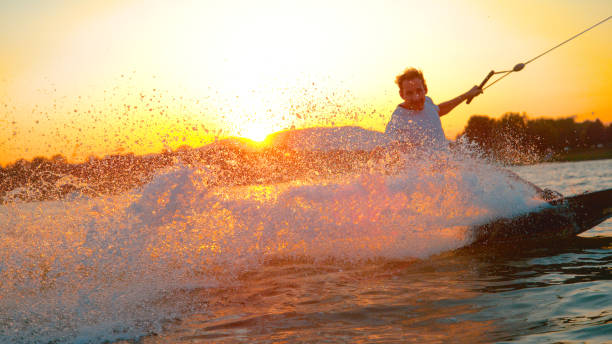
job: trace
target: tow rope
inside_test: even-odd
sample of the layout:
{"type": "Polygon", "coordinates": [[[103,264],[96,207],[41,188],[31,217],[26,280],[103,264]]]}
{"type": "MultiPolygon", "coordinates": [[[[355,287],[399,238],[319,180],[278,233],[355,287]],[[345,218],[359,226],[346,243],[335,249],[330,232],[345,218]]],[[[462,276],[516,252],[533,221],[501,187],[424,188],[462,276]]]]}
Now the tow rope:
{"type": "MultiPolygon", "coordinates": [[[[587,32],[612,18],[612,16],[610,16],[595,24],[581,32],[564,41],[550,49],[531,59],[526,62],[516,64],[511,70],[494,72],[494,70],[491,70],[478,87],[484,90],[492,86],[513,72],[517,72],[522,70],[526,65],[545,55],[559,47],[587,32]],[[505,74],[498,78],[490,84],[484,87],[487,82],[492,76],[498,74],[505,74]]],[[[473,97],[467,99],[467,105],[472,101],[473,97]]]]}

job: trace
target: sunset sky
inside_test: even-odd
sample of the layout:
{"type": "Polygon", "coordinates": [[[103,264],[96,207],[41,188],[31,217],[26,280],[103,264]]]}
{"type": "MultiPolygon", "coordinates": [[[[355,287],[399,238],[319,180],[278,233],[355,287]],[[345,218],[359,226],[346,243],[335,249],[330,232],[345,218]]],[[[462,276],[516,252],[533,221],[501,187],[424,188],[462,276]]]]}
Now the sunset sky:
{"type": "MultiPolygon", "coordinates": [[[[400,99],[393,78],[411,65],[424,71],[431,98],[437,103],[449,100],[479,83],[490,70],[505,70],[530,59],[612,14],[612,0],[529,0],[499,1],[481,0],[387,1],[220,1],[0,0],[0,165],[24,158],[61,154],[73,160],[118,153],[148,153],[184,145],[201,146],[215,137],[242,136],[258,140],[273,132],[294,127],[353,125],[382,131],[400,99]]],[[[507,112],[523,112],[532,117],[575,117],[579,121],[598,118],[607,123],[612,121],[612,20],[541,58],[487,90],[470,105],[463,104],[443,118],[443,125],[449,139],[461,131],[473,113],[498,117],[507,112]]]]}

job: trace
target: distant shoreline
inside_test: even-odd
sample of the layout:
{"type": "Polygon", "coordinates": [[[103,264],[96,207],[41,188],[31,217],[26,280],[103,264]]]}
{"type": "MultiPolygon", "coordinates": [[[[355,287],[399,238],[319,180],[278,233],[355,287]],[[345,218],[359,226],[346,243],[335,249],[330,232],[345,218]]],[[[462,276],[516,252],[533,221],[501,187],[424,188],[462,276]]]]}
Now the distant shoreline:
{"type": "Polygon", "coordinates": [[[612,147],[604,147],[600,148],[595,148],[573,149],[567,152],[555,154],[551,159],[550,162],[561,162],[582,161],[595,160],[612,159],[612,147]]]}

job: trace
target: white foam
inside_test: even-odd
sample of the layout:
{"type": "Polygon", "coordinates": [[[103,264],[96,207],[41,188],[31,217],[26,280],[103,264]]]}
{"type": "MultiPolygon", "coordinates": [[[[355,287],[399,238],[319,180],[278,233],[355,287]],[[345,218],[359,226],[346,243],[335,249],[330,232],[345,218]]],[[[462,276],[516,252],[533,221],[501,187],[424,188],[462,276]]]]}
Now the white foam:
{"type": "Polygon", "coordinates": [[[421,258],[463,246],[469,242],[468,227],[501,216],[510,216],[540,204],[532,188],[509,177],[501,170],[476,159],[441,152],[436,157],[395,155],[392,162],[383,159],[378,167],[346,175],[295,181],[280,184],[231,187],[210,187],[217,176],[204,167],[177,165],[156,174],[152,181],[140,189],[120,196],[63,201],[11,204],[0,207],[0,312],[0,337],[7,342],[98,342],[136,337],[157,330],[165,319],[195,311],[206,311],[204,306],[196,308],[174,291],[232,284],[236,275],[255,269],[267,259],[279,257],[307,257],[315,261],[334,259],[354,262],[376,258],[392,259],[421,258]],[[162,301],[174,294],[172,302],[162,301]]]}

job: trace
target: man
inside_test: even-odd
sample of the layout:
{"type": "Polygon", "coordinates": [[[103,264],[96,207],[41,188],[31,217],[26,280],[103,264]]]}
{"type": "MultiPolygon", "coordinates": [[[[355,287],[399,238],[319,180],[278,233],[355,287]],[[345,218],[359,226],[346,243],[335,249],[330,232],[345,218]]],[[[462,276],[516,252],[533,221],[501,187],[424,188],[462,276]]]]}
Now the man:
{"type": "Polygon", "coordinates": [[[422,72],[413,68],[409,68],[396,77],[396,82],[399,87],[399,93],[404,102],[398,105],[386,127],[385,133],[392,139],[412,146],[424,148],[441,148],[446,147],[448,143],[441,125],[440,117],[446,115],[453,109],[467,99],[472,98],[482,93],[482,89],[476,86],[467,92],[451,100],[435,105],[427,95],[427,87],[422,72]]]}
{"type": "MultiPolygon", "coordinates": [[[[396,83],[399,87],[399,93],[404,102],[398,105],[386,127],[385,134],[394,140],[411,147],[425,149],[444,149],[448,147],[448,143],[441,125],[440,117],[447,114],[464,101],[482,94],[482,89],[477,86],[473,87],[468,91],[451,100],[435,105],[431,99],[426,96],[428,90],[422,72],[414,68],[409,68],[396,77],[396,83]]],[[[542,199],[549,201],[563,198],[562,194],[549,189],[542,189],[530,182],[524,180],[514,173],[507,170],[501,170],[515,180],[528,184],[535,189],[542,199]]]]}

